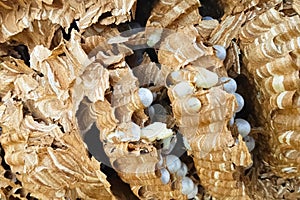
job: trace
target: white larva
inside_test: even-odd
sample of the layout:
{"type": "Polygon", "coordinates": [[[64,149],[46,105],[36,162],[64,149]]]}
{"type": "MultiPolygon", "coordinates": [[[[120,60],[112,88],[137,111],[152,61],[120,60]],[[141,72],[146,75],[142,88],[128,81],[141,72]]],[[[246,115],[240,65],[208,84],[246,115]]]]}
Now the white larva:
{"type": "Polygon", "coordinates": [[[188,171],[187,165],[185,163],[181,163],[181,167],[180,168],[176,173],[177,176],[180,177],[185,177],[188,171]]]}
{"type": "Polygon", "coordinates": [[[157,115],[166,115],[167,113],[166,109],[160,104],[153,104],[155,105],[150,106],[154,108],[154,113],[157,115]]]}
{"type": "Polygon", "coordinates": [[[161,122],[165,123],[167,120],[167,112],[165,108],[160,104],[156,104],[152,105],[148,108],[149,116],[151,120],[151,122],[161,122]]]}
{"type": "Polygon", "coordinates": [[[229,126],[233,126],[235,118],[233,117],[235,116],[232,116],[229,121],[229,126]]]}
{"type": "Polygon", "coordinates": [[[160,179],[163,184],[167,184],[170,180],[170,174],[168,170],[164,168],[160,169],[161,176],[160,179]]]}
{"type": "Polygon", "coordinates": [[[132,121],[131,126],[132,140],[135,141],[136,141],[140,140],[141,130],[140,126],[133,122],[132,121]]]}
{"type": "Polygon", "coordinates": [[[239,139],[237,137],[235,140],[235,145],[238,145],[239,143],[239,139]]]}
{"type": "Polygon", "coordinates": [[[163,144],[163,148],[161,149],[161,153],[166,155],[171,153],[171,152],[174,148],[176,144],[177,140],[176,136],[174,135],[171,136],[161,140],[161,144],[163,144]]]}
{"type": "Polygon", "coordinates": [[[217,84],[218,82],[218,75],[215,73],[208,70],[204,68],[200,67],[198,70],[199,72],[196,77],[196,83],[195,83],[197,87],[202,88],[210,88],[217,84]]]}
{"type": "Polygon", "coordinates": [[[163,164],[164,164],[164,160],[161,154],[158,154],[159,158],[159,160],[156,164],[157,169],[158,168],[162,168],[163,164]]]}
{"type": "Polygon", "coordinates": [[[145,88],[139,88],[138,92],[138,96],[139,96],[142,103],[145,107],[147,107],[151,105],[153,101],[153,97],[152,93],[149,89],[145,88]]]}
{"type": "Polygon", "coordinates": [[[148,112],[150,119],[154,118],[155,114],[155,108],[153,106],[149,106],[151,107],[148,107],[148,112]]]}
{"type": "Polygon", "coordinates": [[[235,119],[235,123],[237,127],[238,132],[242,137],[246,137],[250,132],[251,131],[251,127],[249,123],[247,123],[249,122],[245,120],[240,118],[236,118],[238,119],[235,119]]]}
{"type": "Polygon", "coordinates": [[[158,96],[156,92],[152,92],[153,100],[154,102],[157,98],[157,96],[158,96]]]}
{"type": "Polygon", "coordinates": [[[141,129],[140,137],[147,140],[152,142],[156,140],[160,140],[171,136],[172,134],[173,136],[173,131],[170,129],[168,129],[166,124],[164,123],[159,122],[155,122],[141,129]]]}
{"type": "Polygon", "coordinates": [[[163,30],[164,29],[149,29],[149,31],[153,31],[149,37],[147,41],[147,45],[150,47],[152,47],[160,41],[163,30]]]}
{"type": "Polygon", "coordinates": [[[255,142],[254,138],[250,136],[247,136],[243,138],[250,153],[255,147],[255,142]]]}
{"type": "Polygon", "coordinates": [[[170,73],[169,73],[166,79],[166,82],[167,86],[173,85],[181,81],[182,80],[181,75],[179,71],[174,71],[170,73]]]}
{"type": "Polygon", "coordinates": [[[128,130],[124,132],[119,130],[117,130],[113,132],[107,136],[107,140],[110,142],[113,142],[113,138],[117,138],[119,140],[123,142],[134,141],[139,141],[141,136],[141,131],[140,126],[132,122],[131,123],[131,128],[128,128],[128,130]]]}
{"type": "Polygon", "coordinates": [[[206,16],[202,17],[202,20],[213,20],[213,18],[209,16],[206,16]]]}
{"type": "Polygon", "coordinates": [[[181,190],[182,194],[186,195],[190,194],[193,190],[194,188],[194,184],[192,180],[188,177],[183,177],[182,180],[182,186],[181,190]]]}
{"type": "Polygon", "coordinates": [[[243,97],[239,94],[237,93],[233,93],[235,96],[238,106],[236,112],[240,112],[244,106],[244,101],[243,97]]]}
{"type": "Polygon", "coordinates": [[[192,191],[192,192],[189,193],[187,197],[189,198],[187,199],[191,199],[195,197],[198,193],[198,189],[197,185],[194,185],[194,187],[192,191]]]}
{"type": "Polygon", "coordinates": [[[182,136],[184,137],[182,137],[184,146],[186,150],[191,150],[191,147],[186,137],[182,136]]]}
{"type": "Polygon", "coordinates": [[[167,155],[165,159],[166,160],[166,164],[167,168],[168,169],[170,173],[174,173],[179,170],[181,166],[181,162],[179,158],[177,156],[173,155],[167,155]]]}
{"type": "Polygon", "coordinates": [[[221,77],[220,79],[221,83],[225,83],[223,85],[224,90],[229,93],[232,93],[236,92],[237,89],[237,85],[235,80],[229,77],[221,77]]]}
{"type": "Polygon", "coordinates": [[[183,97],[193,93],[193,89],[191,85],[188,82],[184,81],[182,82],[181,82],[175,85],[173,89],[173,90],[178,97],[183,97]]]}
{"type": "Polygon", "coordinates": [[[172,73],[171,71],[171,76],[173,80],[178,81],[180,80],[181,76],[180,72],[178,71],[173,71],[172,73]]]}
{"type": "Polygon", "coordinates": [[[190,97],[186,103],[188,105],[186,105],[189,112],[194,113],[200,112],[199,111],[200,109],[202,104],[201,104],[200,100],[195,97],[191,97],[191,99],[190,97]]]}
{"type": "Polygon", "coordinates": [[[219,45],[213,45],[213,47],[216,51],[216,56],[221,60],[225,60],[226,56],[226,50],[223,46],[219,45]]]}

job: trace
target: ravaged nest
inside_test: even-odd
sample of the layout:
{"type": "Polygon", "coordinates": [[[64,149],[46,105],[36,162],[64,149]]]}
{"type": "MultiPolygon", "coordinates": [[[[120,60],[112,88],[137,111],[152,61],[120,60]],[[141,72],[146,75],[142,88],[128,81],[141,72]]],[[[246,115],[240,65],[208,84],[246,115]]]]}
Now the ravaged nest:
{"type": "Polygon", "coordinates": [[[190,199],[300,199],[300,0],[236,0],[202,1],[194,0],[112,1],[106,0],[64,1],[0,0],[0,9],[0,199],[155,199],[159,200],[190,199]]]}

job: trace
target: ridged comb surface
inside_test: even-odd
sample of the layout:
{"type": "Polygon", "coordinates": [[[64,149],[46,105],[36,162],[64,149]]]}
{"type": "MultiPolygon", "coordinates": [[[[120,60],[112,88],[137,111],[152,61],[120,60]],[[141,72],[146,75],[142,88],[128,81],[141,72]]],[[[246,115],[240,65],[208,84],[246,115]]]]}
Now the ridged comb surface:
{"type": "Polygon", "coordinates": [[[300,66],[297,62],[299,53],[297,54],[300,48],[300,33],[299,29],[300,25],[300,19],[298,15],[290,17],[283,17],[277,10],[271,9],[258,16],[251,22],[247,22],[245,26],[241,31],[241,40],[244,47],[245,59],[249,71],[254,78],[256,87],[259,93],[258,100],[263,107],[262,117],[266,122],[266,127],[270,134],[271,139],[268,143],[272,152],[265,156],[276,174],[285,177],[298,177],[300,172],[298,155],[300,155],[299,142],[299,128],[300,122],[299,118],[300,114],[299,90],[300,86],[299,72],[300,66]],[[260,29],[258,25],[262,25],[264,22],[264,29],[260,29]],[[247,41],[253,41],[250,45],[247,41]],[[250,33],[250,26],[252,29],[250,33]]]}

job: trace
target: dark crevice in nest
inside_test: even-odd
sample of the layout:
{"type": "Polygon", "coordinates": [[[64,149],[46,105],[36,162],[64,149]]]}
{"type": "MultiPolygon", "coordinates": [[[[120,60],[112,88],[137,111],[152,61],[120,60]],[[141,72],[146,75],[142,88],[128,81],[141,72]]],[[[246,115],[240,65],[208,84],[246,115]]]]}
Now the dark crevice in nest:
{"type": "Polygon", "coordinates": [[[111,12],[109,11],[104,13],[98,18],[98,21],[100,21],[104,19],[112,16],[111,12]]]}
{"type": "MultiPolygon", "coordinates": [[[[236,114],[236,118],[242,118],[248,121],[251,125],[252,130],[250,134],[255,140],[255,149],[251,152],[253,160],[253,165],[248,168],[244,170],[244,175],[243,180],[246,186],[247,194],[252,195],[256,193],[256,191],[261,188],[253,188],[257,186],[257,177],[259,173],[259,168],[263,167],[261,163],[263,159],[262,155],[264,151],[265,152],[269,152],[267,144],[262,144],[261,141],[267,141],[267,138],[262,138],[265,136],[259,131],[261,124],[259,122],[257,114],[255,104],[257,91],[253,83],[251,83],[249,78],[250,74],[246,70],[243,70],[242,73],[235,78],[237,85],[238,85],[237,92],[243,96],[245,102],[243,108],[240,112],[236,114]]],[[[252,196],[253,199],[257,199],[257,196],[252,196]]],[[[241,68],[245,69],[245,65],[241,68]]]]}
{"type": "Polygon", "coordinates": [[[238,87],[237,89],[237,93],[241,95],[244,99],[244,106],[242,110],[236,114],[236,118],[242,118],[248,120],[250,115],[253,115],[252,110],[253,112],[254,104],[253,106],[253,101],[249,100],[252,98],[253,94],[251,94],[248,92],[253,90],[251,89],[253,89],[249,82],[247,77],[244,75],[242,74],[238,76],[235,79],[236,82],[238,87]]]}
{"type": "Polygon", "coordinates": [[[2,167],[6,170],[11,171],[11,170],[10,166],[6,163],[4,157],[5,157],[5,153],[2,147],[1,142],[0,145],[0,156],[2,159],[1,163],[2,167]]]}
{"type": "Polygon", "coordinates": [[[95,158],[97,160],[102,163],[106,164],[110,164],[109,159],[106,155],[104,151],[102,142],[100,141],[99,134],[100,136],[99,131],[94,123],[93,125],[85,135],[84,137],[84,141],[88,148],[89,153],[91,153],[95,158]]]}
{"type": "MultiPolygon", "coordinates": [[[[132,22],[125,23],[118,26],[118,30],[120,31],[122,36],[122,32],[127,32],[128,30],[145,27],[148,19],[150,16],[151,12],[157,1],[158,0],[154,0],[144,1],[138,0],[137,3],[136,13],[135,18],[132,22]]],[[[131,55],[126,57],[126,61],[129,65],[132,68],[138,66],[142,61],[144,52],[147,52],[152,62],[158,63],[158,58],[155,49],[151,48],[143,48],[145,49],[140,49],[134,50],[134,54],[131,55]]]]}
{"type": "MultiPolygon", "coordinates": [[[[132,22],[126,23],[125,23],[118,26],[118,30],[120,31],[121,36],[127,37],[138,32],[138,31],[142,30],[142,28],[141,24],[135,21],[132,22]]],[[[136,49],[138,50],[133,50],[134,53],[130,55],[125,57],[125,60],[128,65],[132,68],[133,68],[141,64],[143,60],[143,55],[146,49],[136,49]]]]}
{"type": "Polygon", "coordinates": [[[73,29],[77,31],[79,31],[79,29],[76,23],[76,20],[75,20],[70,24],[70,28],[69,26],[67,33],[62,27],[61,29],[63,36],[64,39],[69,40],[70,40],[71,36],[71,33],[73,29]]]}
{"type": "Polygon", "coordinates": [[[101,161],[101,170],[107,177],[107,181],[111,184],[111,188],[110,188],[113,194],[117,199],[122,200],[138,200],[138,199],[133,193],[130,188],[130,186],[126,183],[122,181],[115,170],[111,168],[109,159],[106,155],[104,151],[102,142],[100,140],[99,135],[99,131],[96,126],[95,123],[90,130],[85,134],[84,141],[87,144],[89,153],[95,157],[100,163],[101,161]]]}
{"type": "Polygon", "coordinates": [[[24,62],[28,67],[30,64],[30,56],[28,51],[28,47],[26,45],[22,44],[15,46],[13,49],[17,52],[20,57],[20,59],[24,61],[24,62]]]}
{"type": "Polygon", "coordinates": [[[133,193],[130,188],[129,184],[126,183],[122,181],[115,170],[108,166],[104,164],[101,164],[101,171],[106,174],[107,177],[107,181],[111,184],[111,188],[110,188],[114,196],[119,200],[138,200],[138,199],[133,193]]]}
{"type": "Polygon", "coordinates": [[[29,192],[26,196],[27,199],[30,200],[38,200],[38,199],[34,197],[33,198],[29,192]]]}
{"type": "Polygon", "coordinates": [[[139,23],[142,27],[145,27],[148,19],[153,8],[157,1],[158,0],[149,0],[145,1],[143,0],[137,0],[136,13],[135,17],[135,21],[139,23]]]}
{"type": "Polygon", "coordinates": [[[5,55],[2,55],[3,57],[8,56],[10,56],[17,59],[23,60],[26,65],[29,66],[30,66],[30,58],[29,51],[27,46],[21,43],[14,40],[11,40],[11,41],[1,44],[0,43],[0,48],[3,49],[5,49],[5,55]]]}
{"type": "Polygon", "coordinates": [[[202,17],[209,16],[215,19],[216,19],[220,20],[221,18],[224,14],[223,8],[221,8],[219,2],[216,0],[200,0],[201,6],[200,8],[199,6],[199,12],[202,17]]]}

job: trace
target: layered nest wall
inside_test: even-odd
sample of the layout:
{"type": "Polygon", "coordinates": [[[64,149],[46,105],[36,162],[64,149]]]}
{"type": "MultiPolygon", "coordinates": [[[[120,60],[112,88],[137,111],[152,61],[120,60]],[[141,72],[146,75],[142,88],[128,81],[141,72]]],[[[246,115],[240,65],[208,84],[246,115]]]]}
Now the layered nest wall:
{"type": "Polygon", "coordinates": [[[124,1],[94,0],[76,1],[44,0],[40,1],[24,0],[0,1],[0,199],[104,199],[155,199],[159,200],[186,199],[300,199],[300,0],[211,0],[207,1],[191,0],[128,0],[124,1]]]}

